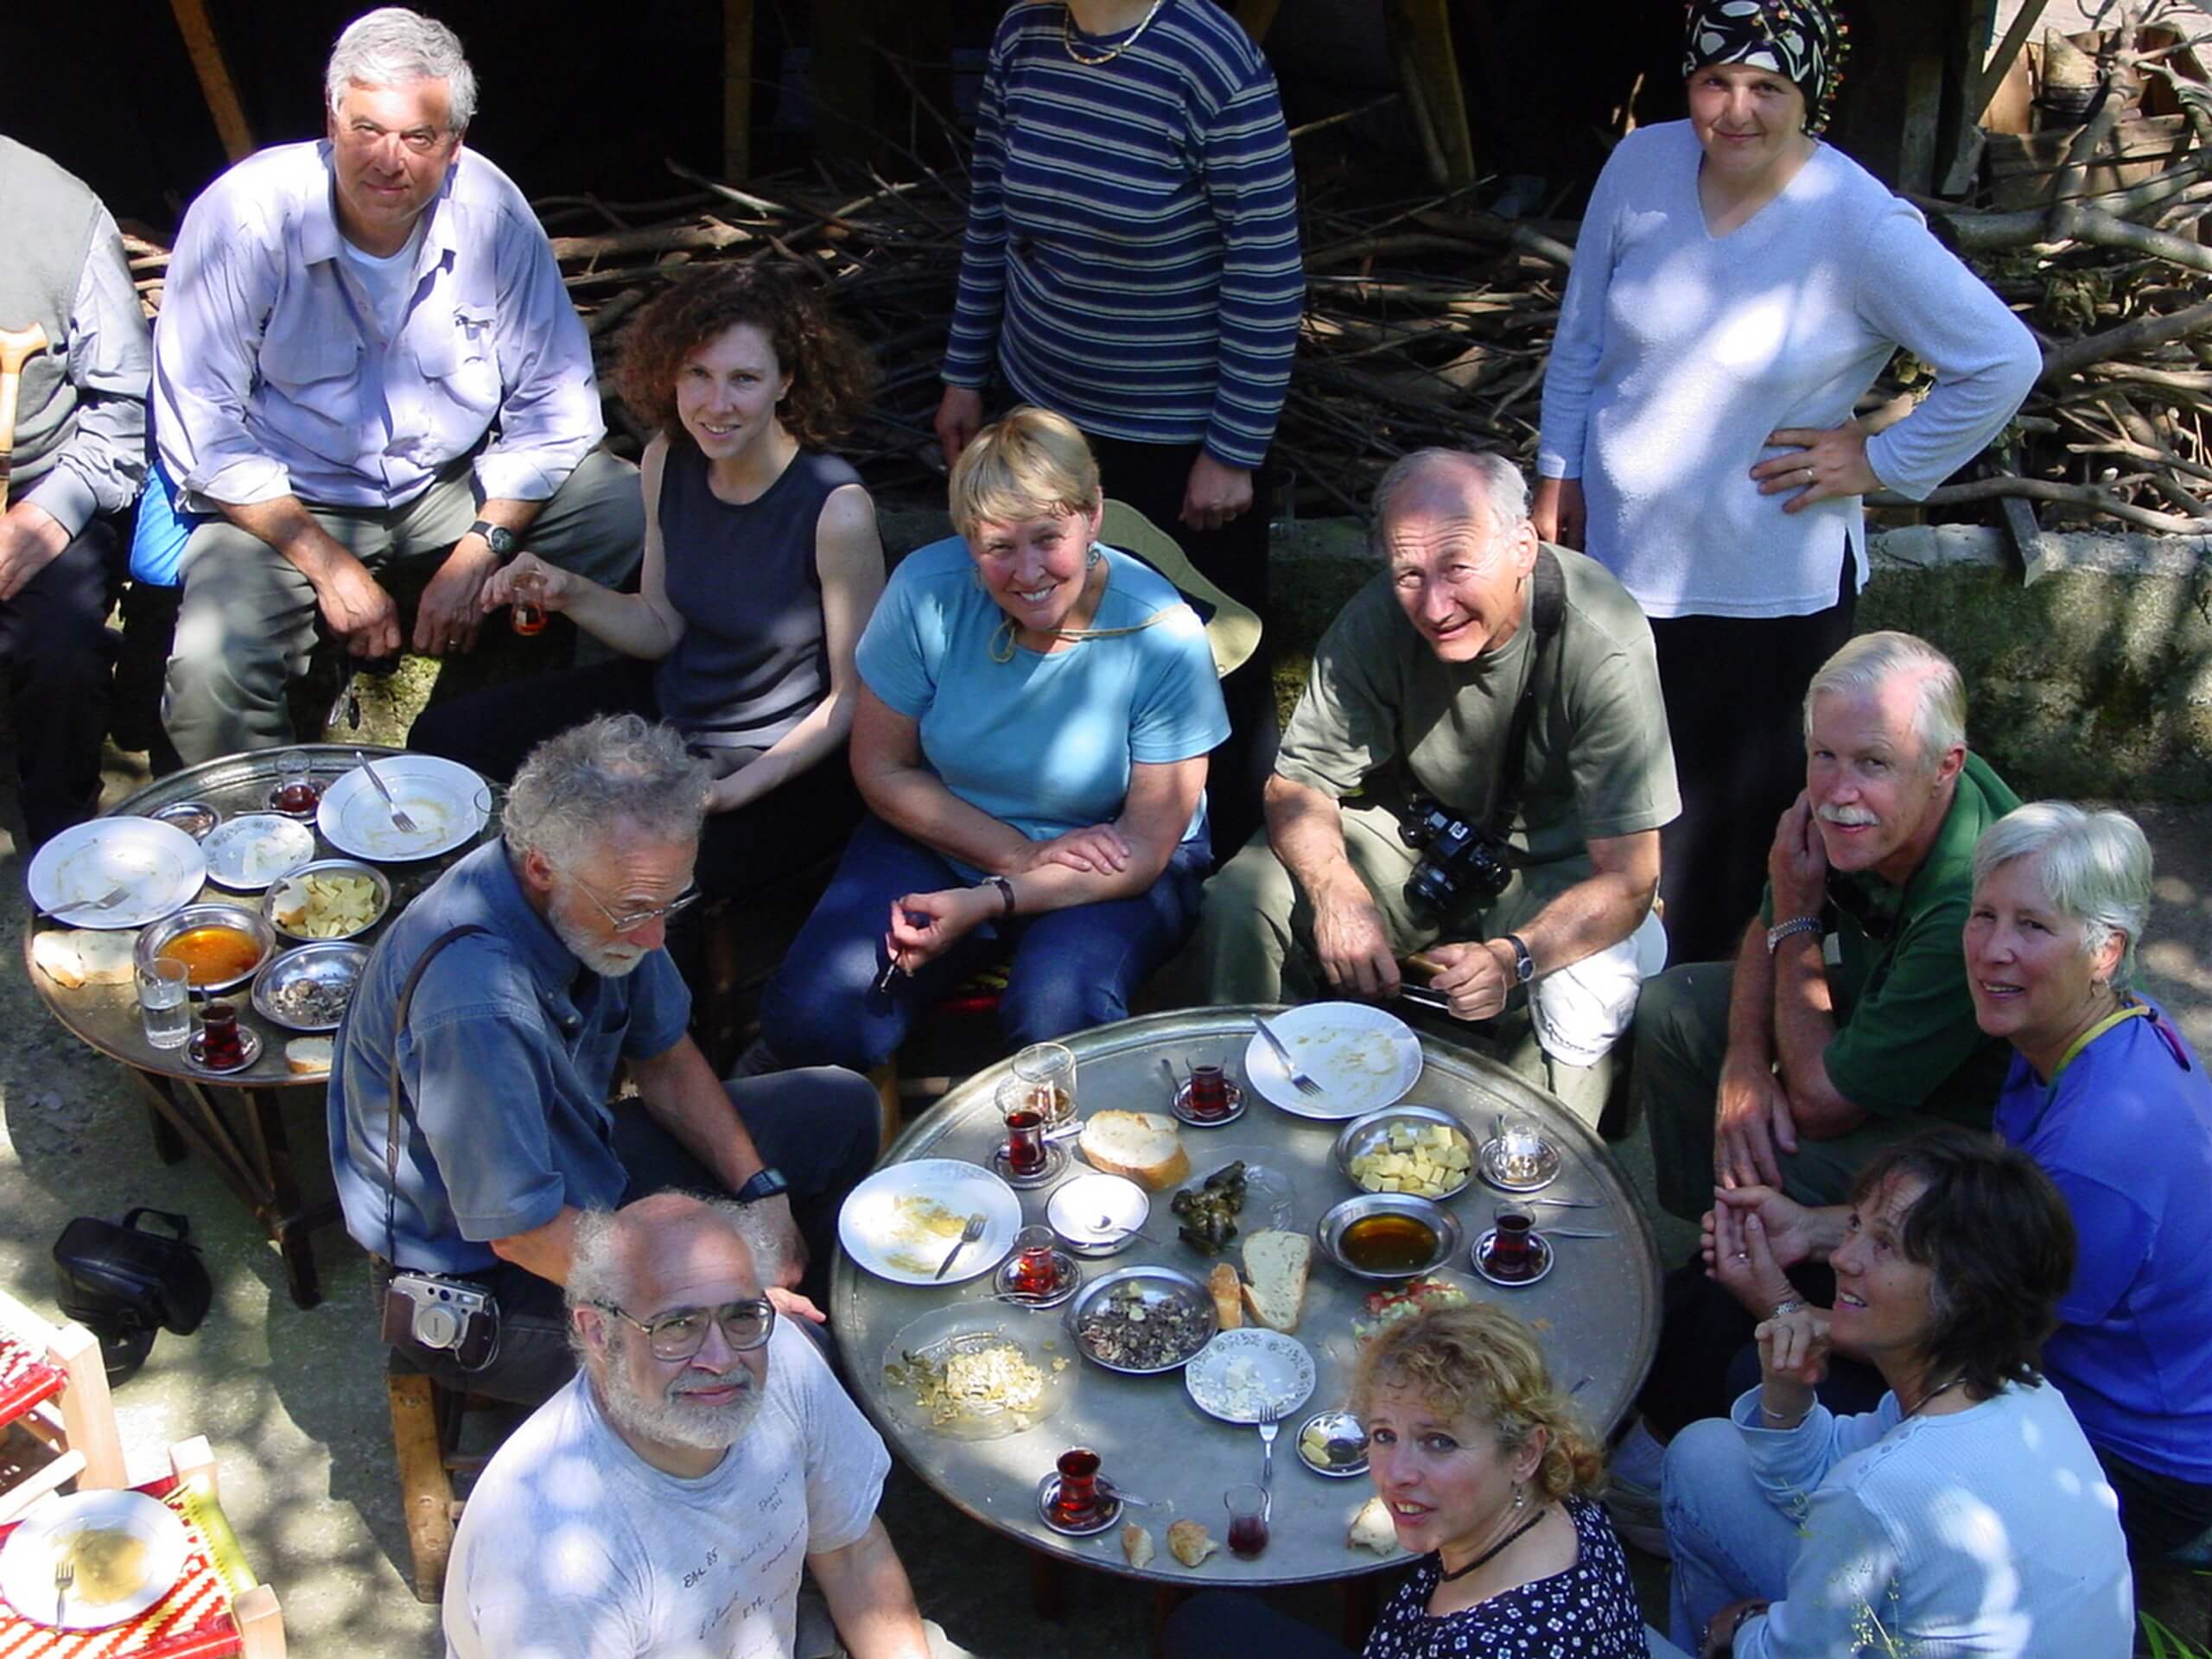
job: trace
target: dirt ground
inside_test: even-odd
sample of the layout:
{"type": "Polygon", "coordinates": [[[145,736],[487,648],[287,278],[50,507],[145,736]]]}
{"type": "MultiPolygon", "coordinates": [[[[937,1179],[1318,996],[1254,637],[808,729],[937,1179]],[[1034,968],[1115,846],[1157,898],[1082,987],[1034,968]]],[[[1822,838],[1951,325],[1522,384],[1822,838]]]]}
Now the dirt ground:
{"type": "MultiPolygon", "coordinates": [[[[381,1379],[383,1354],[367,1308],[362,1258],[334,1230],[317,1247],[327,1300],[305,1312],[288,1300],[276,1254],[210,1170],[193,1162],[166,1168],[154,1154],[144,1113],[118,1067],[84,1049],[47,1014],[25,976],[21,901],[0,907],[0,1029],[16,1033],[0,1048],[0,1282],[33,1306],[53,1307],[52,1243],[69,1218],[148,1205],[189,1214],[217,1284],[214,1309],[194,1337],[161,1336],[148,1368],[116,1394],[134,1476],[150,1478],[171,1440],[205,1433],[219,1456],[226,1504],[256,1569],[279,1588],[296,1653],[413,1658],[442,1653],[434,1611],[411,1599],[381,1379]]],[[[1154,1604],[1147,1592],[1097,1574],[1071,1576],[1065,1618],[1048,1623],[1033,1614],[1027,1553],[950,1511],[901,1471],[886,1495],[885,1515],[929,1613],[982,1659],[1019,1659],[1049,1649],[1065,1659],[1132,1659],[1146,1652],[1154,1604]]],[[[2147,982],[2200,1046],[2212,1047],[2212,809],[2137,808],[2159,855],[2158,905],[2143,956],[2147,982]]],[[[292,1130],[307,1168],[321,1173],[319,1098],[303,1090],[292,1130]]],[[[1318,1591],[1291,1599],[1292,1607],[1325,1627],[1336,1624],[1334,1596],[1318,1591]]],[[[0,823],[15,823],[12,754],[0,752],[0,823]]],[[[143,779],[130,757],[111,757],[111,800],[143,779]]],[[[21,893],[24,860],[0,840],[0,882],[21,893]]],[[[1618,1149],[1631,1169],[1648,1169],[1648,1154],[1633,1141],[1618,1149]]],[[[1647,1595],[1660,1590],[1656,1564],[1643,1564],[1647,1595]]]]}

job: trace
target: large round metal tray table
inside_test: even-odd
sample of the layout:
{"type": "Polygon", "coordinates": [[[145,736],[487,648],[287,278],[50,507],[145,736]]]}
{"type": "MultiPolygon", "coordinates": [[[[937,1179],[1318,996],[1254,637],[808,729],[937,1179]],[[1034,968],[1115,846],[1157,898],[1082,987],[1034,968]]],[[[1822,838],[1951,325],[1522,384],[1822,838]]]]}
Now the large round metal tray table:
{"type": "MultiPolygon", "coordinates": [[[[832,1286],[832,1319],[852,1392],[900,1459],[963,1514],[1060,1560],[1163,1583],[1256,1586],[1334,1580],[1408,1562],[1346,1548],[1346,1524],[1373,1491],[1367,1479],[1328,1480],[1301,1466],[1293,1440],[1305,1415],[1343,1402],[1356,1360],[1352,1323],[1374,1286],[1343,1272],[1316,1252],[1305,1311],[1295,1334],[1315,1357],[1319,1381],[1310,1402],[1286,1419],[1276,1445],[1272,1537],[1263,1554],[1248,1562],[1221,1550],[1194,1570],[1179,1566],[1165,1546],[1168,1522],[1194,1517],[1225,1544],[1224,1490],[1260,1478],[1262,1446],[1255,1429],[1217,1421],[1192,1404],[1177,1372],[1145,1378],[1113,1374],[1084,1360],[1052,1313],[1006,1306],[1010,1319],[1058,1340],[1075,1373],[1064,1405],[1047,1421],[1004,1440],[968,1442],[907,1427],[890,1410],[882,1366],[887,1344],[913,1319],[950,1301],[988,1299],[988,1274],[949,1287],[897,1286],[864,1272],[841,1252],[832,1286]],[[1141,1573],[1127,1566],[1116,1529],[1082,1540],[1055,1534],[1039,1520],[1034,1489],[1063,1450],[1083,1444],[1097,1449],[1111,1482],[1166,1507],[1126,1512],[1153,1530],[1159,1553],[1141,1573]]],[[[1536,1330],[1555,1376],[1601,1433],[1625,1414],[1656,1351],[1660,1309],[1656,1243],[1624,1176],[1601,1141],[1554,1098],[1496,1063],[1424,1034],[1424,1070],[1406,1100],[1452,1111],[1479,1147],[1497,1111],[1529,1113],[1562,1154],[1562,1169],[1544,1196],[1602,1198],[1601,1208],[1537,1209],[1538,1224],[1611,1232],[1611,1239],[1559,1240],[1555,1268],[1539,1283],[1507,1291],[1483,1284],[1461,1253],[1451,1273],[1476,1294],[1503,1302],[1536,1330]]],[[[1160,1061],[1219,1063],[1241,1086],[1251,1009],[1211,1008],[1145,1016],[1065,1039],[1077,1058],[1079,1114],[1108,1108],[1165,1112],[1168,1088],[1160,1061]]],[[[1244,1114],[1224,1128],[1183,1129],[1194,1181],[1218,1165],[1212,1147],[1263,1147],[1293,1187],[1292,1227],[1309,1232],[1325,1209],[1356,1192],[1332,1160],[1339,1123],[1298,1118],[1252,1094],[1244,1114]]],[[[994,1096],[1008,1068],[1003,1064],[971,1077],[898,1138],[884,1161],[945,1157],[986,1164],[1003,1134],[994,1096]]],[[[1084,1279],[1143,1262],[1170,1264],[1203,1280],[1211,1262],[1179,1242],[1163,1192],[1145,1230],[1155,1240],[1083,1265],[1084,1279]]],[[[1471,1240],[1488,1228],[1498,1192],[1478,1180],[1448,1204],[1471,1240]]],[[[1024,1222],[1043,1222],[1049,1186],[1020,1192],[1024,1222]]],[[[1078,1155],[1062,1179],[1090,1173],[1078,1155]]]]}
{"type": "MultiPolygon", "coordinates": [[[[41,1000],[65,1027],[95,1050],[122,1063],[149,1104],[156,1146],[165,1162],[175,1163],[192,1152],[208,1160],[279,1246],[292,1299],[304,1307],[321,1300],[308,1235],[337,1217],[335,1201],[305,1202],[297,1179],[285,1108],[314,1112],[319,1122],[311,1155],[322,1156],[320,1122],[325,1077],[291,1073],[284,1057],[284,1041],[294,1034],[260,1018],[239,988],[240,1024],[260,1033],[261,1055],[245,1071],[216,1076],[190,1065],[181,1049],[156,1050],[144,1037],[133,984],[60,987],[31,962],[32,937],[48,923],[37,916],[24,934],[24,968],[41,1000]]],[[[144,816],[178,801],[205,801],[228,817],[264,809],[276,779],[277,749],[222,757],[162,778],[119,802],[105,817],[144,816]]],[[[393,886],[386,914],[357,942],[369,946],[422,889],[474,845],[473,842],[441,858],[378,865],[393,886]]],[[[293,745],[310,757],[310,775],[325,786],[355,766],[356,748],[374,760],[402,752],[377,745],[293,745]]],[[[260,893],[231,892],[209,882],[199,896],[258,906],[260,893]]],[[[350,856],[332,847],[317,831],[315,857],[350,856]]]]}

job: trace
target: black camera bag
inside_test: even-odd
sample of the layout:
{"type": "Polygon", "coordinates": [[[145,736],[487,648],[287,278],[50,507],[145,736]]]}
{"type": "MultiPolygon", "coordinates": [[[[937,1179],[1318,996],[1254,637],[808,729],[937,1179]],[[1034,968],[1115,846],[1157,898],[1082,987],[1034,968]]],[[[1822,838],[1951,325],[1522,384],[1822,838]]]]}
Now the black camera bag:
{"type": "Polygon", "coordinates": [[[199,1327],[212,1304],[213,1284],[200,1251],[190,1242],[190,1223],[184,1215],[141,1207],[131,1210],[119,1224],[100,1217],[79,1217],[69,1223],[54,1248],[60,1307],[68,1318],[85,1325],[99,1338],[111,1382],[124,1381],[143,1364],[160,1329],[188,1336],[199,1327]],[[142,1224],[143,1217],[167,1224],[167,1234],[142,1224]]]}

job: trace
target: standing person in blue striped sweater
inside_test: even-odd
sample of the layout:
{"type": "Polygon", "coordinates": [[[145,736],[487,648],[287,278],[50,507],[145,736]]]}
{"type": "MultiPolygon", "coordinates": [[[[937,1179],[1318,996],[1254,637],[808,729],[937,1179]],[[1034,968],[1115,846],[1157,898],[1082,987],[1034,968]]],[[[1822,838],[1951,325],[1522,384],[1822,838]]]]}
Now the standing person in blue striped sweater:
{"type": "MultiPolygon", "coordinates": [[[[1044,0],[1010,6],[995,35],[978,110],[971,204],[936,427],[950,465],[982,426],[988,387],[1068,416],[1088,437],[1108,491],[1176,536],[1200,570],[1265,618],[1269,495],[1262,469],[1288,384],[1304,294],[1293,161],[1274,78],[1258,48],[1212,0],[1044,0]]],[[[1216,848],[1231,854],[1261,823],[1260,794],[1273,763],[1276,731],[1265,649],[1224,684],[1233,734],[1211,770],[1216,848]]]]}

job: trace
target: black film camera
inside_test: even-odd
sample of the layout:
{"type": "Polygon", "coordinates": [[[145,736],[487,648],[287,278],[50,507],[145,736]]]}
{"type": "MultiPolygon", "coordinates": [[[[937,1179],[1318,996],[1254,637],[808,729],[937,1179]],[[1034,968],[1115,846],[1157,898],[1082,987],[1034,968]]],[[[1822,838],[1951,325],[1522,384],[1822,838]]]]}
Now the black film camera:
{"type": "Polygon", "coordinates": [[[1405,883],[1404,893],[1410,905],[1440,916],[1465,898],[1479,904],[1494,900],[1511,880],[1511,872],[1495,845],[1480,826],[1448,811],[1431,798],[1417,797],[1410,803],[1409,816],[1399,824],[1402,841],[1423,855],[1405,883]]]}
{"type": "Polygon", "coordinates": [[[459,1367],[468,1371],[488,1365],[497,1349],[498,1307],[495,1297],[478,1286],[432,1274],[396,1270],[388,1282],[384,1308],[383,1337],[388,1345],[410,1341],[429,1350],[453,1352],[459,1367]]]}

